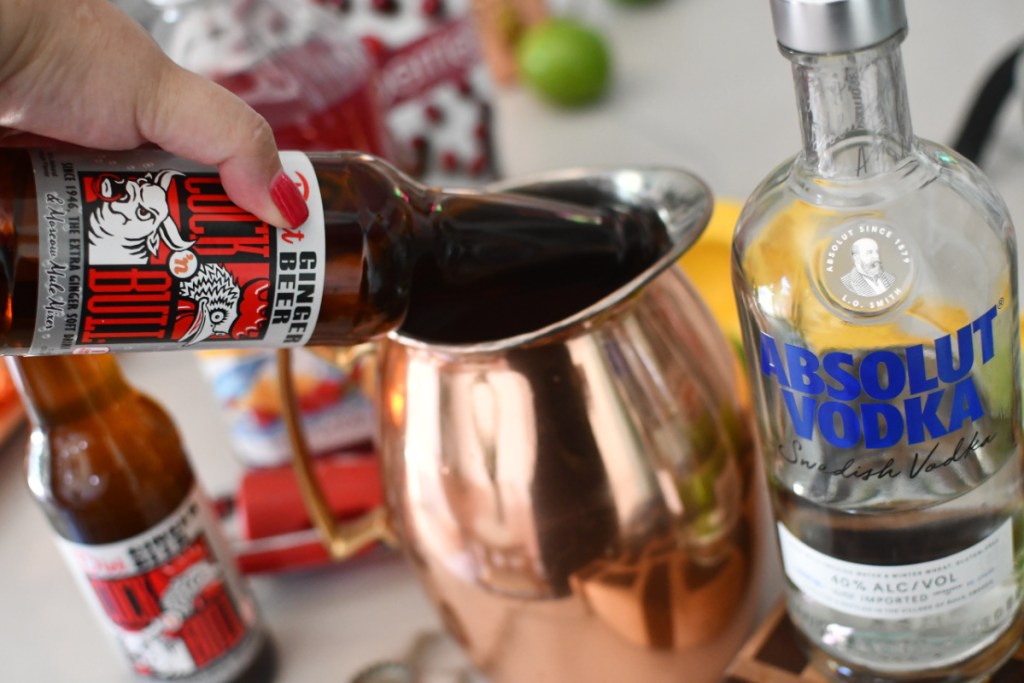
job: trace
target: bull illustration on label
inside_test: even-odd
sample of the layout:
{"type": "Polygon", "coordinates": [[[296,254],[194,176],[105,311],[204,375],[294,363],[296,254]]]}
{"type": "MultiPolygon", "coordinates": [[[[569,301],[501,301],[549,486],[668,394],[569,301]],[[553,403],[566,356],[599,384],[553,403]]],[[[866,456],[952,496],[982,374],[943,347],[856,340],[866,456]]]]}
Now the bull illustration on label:
{"type": "Polygon", "coordinates": [[[105,169],[79,172],[88,238],[84,248],[83,309],[79,344],[107,347],[113,339],[122,344],[175,342],[182,347],[230,339],[260,338],[268,323],[266,303],[273,276],[274,237],[268,226],[231,203],[215,173],[182,173],[176,170],[116,171],[105,169]]]}
{"type": "Polygon", "coordinates": [[[168,191],[174,177],[183,174],[169,170],[162,170],[132,178],[107,173],[97,176],[93,181],[93,190],[99,200],[89,217],[90,262],[97,265],[144,264],[157,254],[162,243],[175,252],[187,251],[194,243],[182,238],[179,228],[170,214],[168,191]]]}

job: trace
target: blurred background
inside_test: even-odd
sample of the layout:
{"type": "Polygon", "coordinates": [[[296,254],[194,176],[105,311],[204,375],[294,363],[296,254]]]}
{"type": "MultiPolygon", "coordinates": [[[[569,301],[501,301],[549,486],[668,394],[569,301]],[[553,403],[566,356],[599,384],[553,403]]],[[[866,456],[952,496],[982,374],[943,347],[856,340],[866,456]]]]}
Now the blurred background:
{"type": "MultiPolygon", "coordinates": [[[[269,118],[283,149],[355,148],[379,154],[425,182],[449,186],[474,186],[549,170],[580,166],[667,165],[688,169],[707,181],[717,200],[713,222],[684,265],[728,335],[736,340],[726,248],[742,201],[771,169],[797,150],[800,135],[788,62],[777,52],[766,0],[324,0],[307,14],[314,1],[125,0],[117,3],[136,18],[178,62],[235,90],[269,118]]],[[[129,379],[167,406],[181,429],[201,480],[219,508],[282,653],[281,681],[347,681],[374,661],[403,656],[419,633],[439,631],[441,625],[398,552],[379,548],[339,565],[326,563],[292,490],[271,355],[222,353],[123,356],[129,379]]],[[[1024,222],[1024,112],[1013,59],[1024,38],[1024,4],[1017,0],[906,0],[910,31],[903,49],[914,128],[919,137],[966,146],[1002,193],[1017,224],[1024,222]]],[[[24,489],[21,461],[27,434],[16,407],[9,407],[0,462],[0,558],[5,566],[0,594],[0,652],[7,680],[109,683],[125,676],[52,543],[50,530],[24,489]]],[[[326,477],[336,476],[338,514],[377,503],[377,473],[367,446],[375,421],[366,359],[356,356],[341,370],[310,355],[297,361],[298,393],[326,477]]],[[[770,549],[758,583],[758,616],[765,616],[779,595],[780,575],[770,549]]],[[[445,665],[452,672],[466,666],[453,649],[445,665]]]]}

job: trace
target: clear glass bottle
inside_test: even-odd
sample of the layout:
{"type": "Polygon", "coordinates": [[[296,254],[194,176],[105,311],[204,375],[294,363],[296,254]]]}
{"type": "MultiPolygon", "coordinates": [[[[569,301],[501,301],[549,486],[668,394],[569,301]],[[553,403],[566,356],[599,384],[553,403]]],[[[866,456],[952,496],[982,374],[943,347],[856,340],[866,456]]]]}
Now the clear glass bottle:
{"type": "Polygon", "coordinates": [[[1020,367],[1015,236],[1004,204],[977,168],[948,149],[913,136],[899,48],[907,29],[903,0],[771,0],[781,52],[792,62],[803,138],[803,151],[771,173],[749,199],[736,226],[732,274],[743,325],[746,358],[757,401],[759,436],[771,492],[785,574],[788,610],[815,663],[837,681],[976,681],[1009,656],[1020,639],[1022,501],[1020,367]]]}

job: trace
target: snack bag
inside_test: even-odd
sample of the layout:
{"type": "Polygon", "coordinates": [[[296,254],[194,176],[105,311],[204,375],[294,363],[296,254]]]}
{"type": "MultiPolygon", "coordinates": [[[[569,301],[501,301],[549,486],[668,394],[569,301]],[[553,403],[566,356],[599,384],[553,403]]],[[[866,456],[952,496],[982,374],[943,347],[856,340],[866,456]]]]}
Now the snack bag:
{"type": "MultiPolygon", "coordinates": [[[[197,352],[201,368],[226,416],[237,456],[247,467],[266,467],[289,463],[291,450],[283,414],[276,351],[268,350],[206,350],[197,352]]],[[[292,349],[292,368],[295,390],[306,438],[313,454],[320,455],[363,444],[372,440],[375,427],[375,414],[371,398],[372,354],[357,354],[342,368],[307,348],[292,349]]]]}
{"type": "Polygon", "coordinates": [[[407,172],[432,184],[452,186],[477,186],[500,176],[492,138],[492,113],[493,83],[481,47],[481,38],[469,0],[310,0],[334,9],[344,21],[348,30],[362,39],[376,59],[380,101],[389,135],[396,149],[396,163],[407,172]]]}

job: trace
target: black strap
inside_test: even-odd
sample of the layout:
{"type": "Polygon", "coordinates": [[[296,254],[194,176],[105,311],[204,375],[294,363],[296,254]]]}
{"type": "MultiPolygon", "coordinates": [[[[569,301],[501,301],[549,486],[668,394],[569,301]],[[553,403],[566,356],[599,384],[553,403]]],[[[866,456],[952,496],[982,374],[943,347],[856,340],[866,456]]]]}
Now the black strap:
{"type": "Polygon", "coordinates": [[[1023,44],[1011,51],[994,69],[978,93],[953,147],[959,153],[976,163],[980,163],[986,145],[989,141],[996,120],[1000,111],[1013,90],[1015,65],[1024,48],[1023,44]]]}

